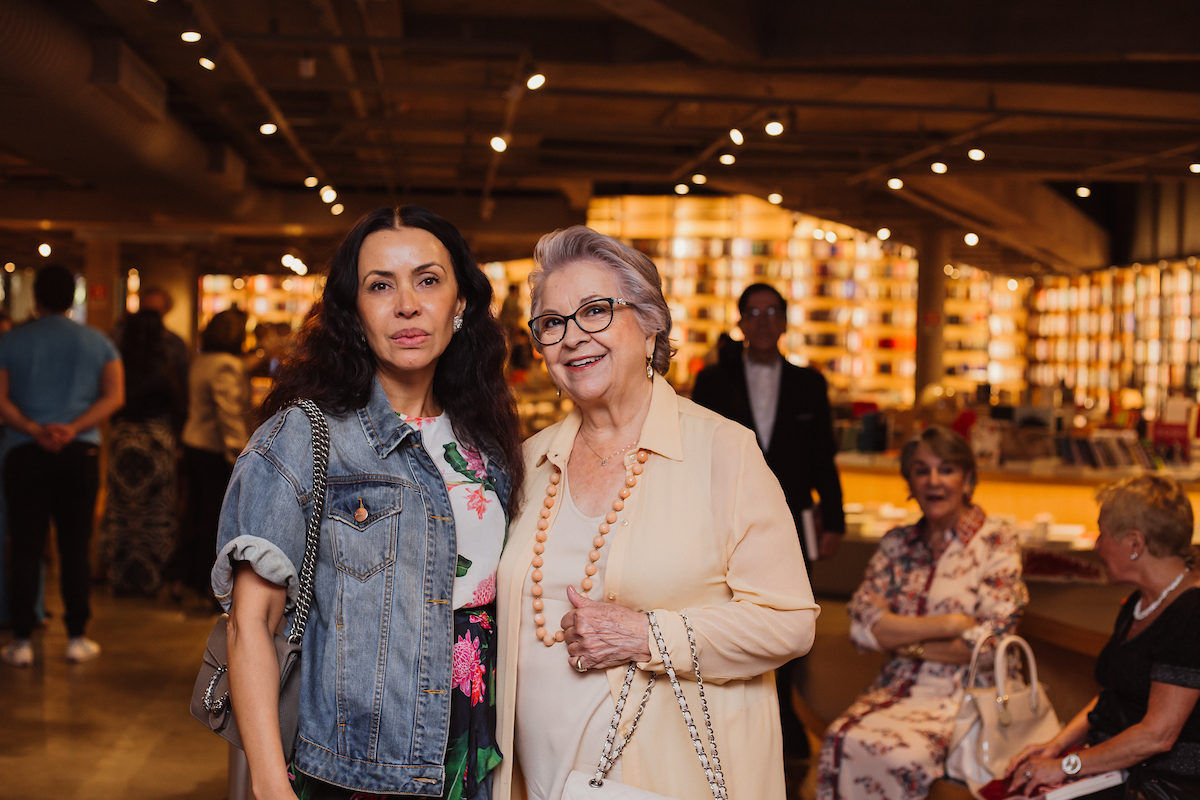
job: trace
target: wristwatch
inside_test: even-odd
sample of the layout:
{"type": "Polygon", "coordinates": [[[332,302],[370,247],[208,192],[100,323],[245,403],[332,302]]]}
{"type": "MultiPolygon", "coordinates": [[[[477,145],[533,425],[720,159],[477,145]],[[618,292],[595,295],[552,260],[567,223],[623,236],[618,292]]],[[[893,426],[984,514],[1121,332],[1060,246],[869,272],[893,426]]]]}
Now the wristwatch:
{"type": "Polygon", "coordinates": [[[1063,758],[1061,765],[1063,772],[1067,775],[1072,776],[1077,774],[1081,770],[1082,764],[1081,760],[1078,754],[1072,753],[1063,758]]]}

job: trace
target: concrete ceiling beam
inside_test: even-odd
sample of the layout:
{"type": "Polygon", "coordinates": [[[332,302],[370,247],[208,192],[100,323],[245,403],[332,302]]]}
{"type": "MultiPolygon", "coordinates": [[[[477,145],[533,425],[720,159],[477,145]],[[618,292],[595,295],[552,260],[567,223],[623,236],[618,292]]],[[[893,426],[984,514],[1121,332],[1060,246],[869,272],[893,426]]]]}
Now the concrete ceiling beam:
{"type": "Polygon", "coordinates": [[[593,4],[676,45],[707,62],[718,63],[746,63],[756,60],[758,48],[747,3],[733,4],[711,0],[592,0],[593,4]]]}

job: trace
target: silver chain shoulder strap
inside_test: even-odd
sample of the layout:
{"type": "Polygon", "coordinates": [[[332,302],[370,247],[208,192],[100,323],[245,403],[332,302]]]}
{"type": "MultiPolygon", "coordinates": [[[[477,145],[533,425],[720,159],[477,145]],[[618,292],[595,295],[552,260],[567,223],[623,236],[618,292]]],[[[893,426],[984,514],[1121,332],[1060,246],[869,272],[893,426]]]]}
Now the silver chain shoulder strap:
{"type": "Polygon", "coordinates": [[[292,403],[303,410],[310,422],[312,430],[313,478],[313,508],[306,530],[305,549],[299,577],[295,617],[287,640],[293,644],[302,644],[313,593],[321,523],[324,511],[330,444],[329,428],[325,415],[315,403],[308,399],[300,399],[292,403]]]}
{"type": "MultiPolygon", "coordinates": [[[[689,710],[654,612],[648,612],[649,624],[694,746],[715,800],[728,800],[723,772],[720,764],[715,737],[699,667],[697,650],[693,628],[686,615],[681,614],[686,628],[711,751],[711,759],[706,753],[693,718],[689,710]]],[[[657,675],[651,674],[647,687],[627,733],[614,750],[614,744],[624,707],[637,669],[635,663],[629,663],[622,690],[618,698],[595,777],[589,783],[594,787],[602,787],[604,778],[631,739],[643,714],[657,675]]]]}

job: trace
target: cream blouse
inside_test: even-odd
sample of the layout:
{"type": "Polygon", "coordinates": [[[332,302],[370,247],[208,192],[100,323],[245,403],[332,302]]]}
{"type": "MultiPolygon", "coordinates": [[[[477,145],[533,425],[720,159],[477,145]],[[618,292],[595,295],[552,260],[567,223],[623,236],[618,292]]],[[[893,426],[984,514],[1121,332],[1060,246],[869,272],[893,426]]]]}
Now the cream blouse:
{"type": "MultiPolygon", "coordinates": [[[[680,612],[686,612],[695,629],[701,669],[730,796],[785,800],[782,745],[773,669],[809,651],[817,614],[792,515],[751,431],[679,396],[656,374],[650,409],[638,443],[651,454],[622,514],[630,524],[613,526],[602,598],[640,611],[655,610],[673,662],[681,666],[679,672],[690,708],[698,715],[700,704],[694,679],[689,680],[690,650],[680,612]]],[[[545,648],[523,617],[536,526],[550,473],[564,469],[582,418],[577,409],[564,420],[525,442],[527,474],[522,510],[512,525],[498,573],[499,669],[497,684],[498,740],[505,759],[494,775],[495,800],[525,797],[519,754],[514,748],[514,729],[548,722],[542,719],[518,719],[518,668],[524,648],[545,648]]],[[[653,692],[638,730],[622,756],[623,782],[675,797],[700,798],[711,795],[670,685],[664,680],[653,692]]],[[[642,664],[629,696],[640,699],[650,672],[663,672],[660,656],[642,664]]],[[[625,668],[607,670],[610,695],[614,701],[622,686],[625,668]]],[[[552,535],[562,504],[556,502],[550,517],[552,535]]],[[[636,703],[626,704],[623,730],[636,709],[636,703]]],[[[559,669],[572,672],[562,649],[559,669]]],[[[649,653],[658,652],[647,632],[649,653]]]]}

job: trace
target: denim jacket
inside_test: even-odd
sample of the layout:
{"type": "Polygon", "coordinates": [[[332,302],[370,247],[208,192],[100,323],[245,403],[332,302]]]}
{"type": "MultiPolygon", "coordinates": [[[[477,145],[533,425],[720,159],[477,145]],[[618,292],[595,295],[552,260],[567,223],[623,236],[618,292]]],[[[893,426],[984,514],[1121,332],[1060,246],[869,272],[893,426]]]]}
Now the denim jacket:
{"type": "MultiPolygon", "coordinates": [[[[313,601],[303,642],[299,737],[293,762],[302,772],[327,782],[367,792],[442,796],[444,789],[444,760],[450,722],[453,631],[452,594],[457,563],[456,528],[443,478],[414,430],[396,415],[377,380],[366,407],[341,417],[328,415],[331,440],[325,520],[322,525],[313,601]],[[360,521],[354,514],[362,506],[368,515],[360,521]]],[[[216,595],[228,608],[235,561],[247,561],[260,576],[287,589],[287,616],[293,615],[307,520],[312,508],[311,425],[302,410],[289,406],[258,428],[238,460],[223,504],[212,581],[216,595]]],[[[488,471],[506,508],[510,491],[508,476],[496,459],[489,459],[488,471]]]]}

